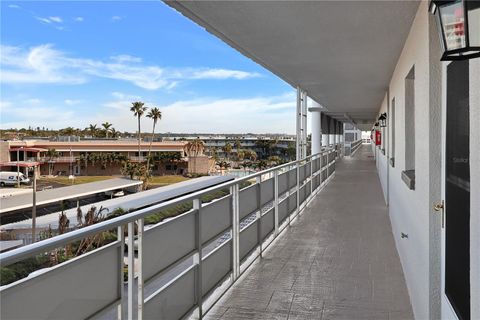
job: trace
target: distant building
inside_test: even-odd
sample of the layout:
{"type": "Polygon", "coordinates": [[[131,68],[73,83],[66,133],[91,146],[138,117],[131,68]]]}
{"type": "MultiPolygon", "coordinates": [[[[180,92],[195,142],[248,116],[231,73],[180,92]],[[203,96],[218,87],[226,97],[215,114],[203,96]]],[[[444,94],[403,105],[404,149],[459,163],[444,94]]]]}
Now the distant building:
{"type": "MultiPolygon", "coordinates": [[[[0,164],[2,170],[15,171],[17,166],[22,167],[22,172],[28,173],[29,164],[34,162],[40,166],[39,175],[120,175],[123,161],[146,162],[150,143],[142,142],[140,146],[140,155],[138,151],[138,142],[134,140],[100,140],[60,139],[62,141],[31,140],[0,141],[0,164]],[[48,152],[53,149],[56,153],[48,152]]],[[[207,174],[212,165],[207,156],[200,153],[195,157],[187,155],[185,149],[188,141],[168,141],[164,142],[152,142],[151,150],[153,158],[153,175],[194,173],[207,174]],[[171,158],[165,156],[165,154],[173,154],[171,158]],[[189,162],[195,163],[195,165],[189,164],[189,162]]]]}

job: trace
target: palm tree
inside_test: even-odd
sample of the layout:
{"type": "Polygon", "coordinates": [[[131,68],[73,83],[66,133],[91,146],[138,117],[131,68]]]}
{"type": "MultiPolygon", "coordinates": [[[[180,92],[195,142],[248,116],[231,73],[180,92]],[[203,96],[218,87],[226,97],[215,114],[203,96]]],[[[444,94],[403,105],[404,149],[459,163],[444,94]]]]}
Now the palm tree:
{"type": "Polygon", "coordinates": [[[239,139],[236,139],[234,142],[234,148],[235,148],[237,152],[241,149],[241,143],[239,139]]]}
{"type": "Polygon", "coordinates": [[[148,108],[144,106],[143,102],[138,101],[132,103],[132,108],[131,106],[130,110],[138,120],[138,154],[140,158],[140,154],[141,132],[141,124],[140,120],[142,116],[148,108]]]}
{"type": "Polygon", "coordinates": [[[223,148],[222,148],[226,156],[227,161],[229,159],[229,155],[232,151],[232,146],[228,141],[223,148]]]}
{"type": "Polygon", "coordinates": [[[204,142],[198,138],[194,140],[187,143],[187,145],[185,147],[187,152],[189,156],[192,156],[193,154],[194,160],[194,170],[196,174],[196,160],[197,156],[203,152],[204,148],[204,142]]]}
{"type": "Polygon", "coordinates": [[[244,158],[248,159],[252,161],[255,161],[257,158],[257,154],[254,150],[250,150],[248,149],[244,151],[244,158]]]}
{"type": "Polygon", "coordinates": [[[48,160],[49,176],[53,175],[52,174],[54,163],[53,159],[57,157],[58,157],[59,153],[53,148],[49,148],[46,153],[48,160]]]}
{"type": "Polygon", "coordinates": [[[64,135],[69,136],[76,135],[74,134],[78,131],[74,128],[72,127],[68,127],[63,129],[62,130],[61,128],[60,133],[64,135]]]}
{"type": "Polygon", "coordinates": [[[108,138],[109,136],[109,132],[111,131],[112,125],[111,123],[107,122],[103,123],[102,122],[102,126],[104,129],[105,133],[105,137],[108,138]]]}
{"type": "Polygon", "coordinates": [[[111,137],[114,138],[116,138],[120,136],[121,132],[116,130],[115,128],[111,128],[110,133],[111,133],[111,137]]]}
{"type": "Polygon", "coordinates": [[[152,143],[154,138],[155,128],[156,125],[159,119],[160,121],[162,117],[162,114],[160,110],[156,107],[155,107],[151,109],[150,110],[146,116],[147,117],[152,119],[153,121],[153,126],[151,139],[150,141],[148,154],[147,159],[147,169],[149,169],[149,164],[150,160],[152,143]]]}
{"type": "Polygon", "coordinates": [[[91,133],[92,137],[95,137],[97,134],[98,129],[96,124],[90,124],[88,130],[91,133]]]}

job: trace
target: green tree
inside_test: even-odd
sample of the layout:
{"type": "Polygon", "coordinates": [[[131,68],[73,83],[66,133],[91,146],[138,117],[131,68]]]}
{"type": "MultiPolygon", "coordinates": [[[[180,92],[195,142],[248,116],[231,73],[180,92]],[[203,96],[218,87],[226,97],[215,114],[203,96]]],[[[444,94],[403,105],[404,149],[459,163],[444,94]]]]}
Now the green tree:
{"type": "Polygon", "coordinates": [[[196,160],[197,156],[203,152],[204,148],[204,142],[201,140],[197,138],[192,141],[188,142],[186,146],[185,147],[188,155],[194,157],[194,170],[196,174],[196,160]]]}
{"type": "Polygon", "coordinates": [[[147,169],[150,170],[149,166],[150,162],[151,150],[155,132],[155,128],[158,121],[162,119],[162,114],[160,110],[156,107],[155,107],[151,109],[150,110],[146,116],[152,119],[153,123],[152,133],[151,137],[147,159],[147,169]]]}
{"type": "Polygon", "coordinates": [[[252,161],[256,161],[257,157],[258,158],[257,154],[254,150],[246,149],[248,150],[244,150],[244,158],[249,160],[252,161]]]}
{"type": "Polygon", "coordinates": [[[234,142],[234,148],[235,148],[237,152],[241,149],[242,145],[241,147],[241,143],[239,139],[236,139],[234,142]]]}
{"type": "Polygon", "coordinates": [[[53,175],[52,174],[53,169],[54,165],[54,158],[57,158],[59,154],[54,148],[49,148],[46,153],[46,155],[48,158],[48,162],[49,176],[53,175]]]}
{"type": "Polygon", "coordinates": [[[108,138],[112,128],[112,124],[108,122],[104,122],[106,123],[102,123],[102,125],[105,135],[106,138],[108,138]]]}
{"type": "Polygon", "coordinates": [[[96,124],[90,124],[88,128],[88,130],[90,133],[92,137],[96,137],[97,135],[98,129],[96,124]]]}
{"type": "Polygon", "coordinates": [[[256,147],[260,149],[261,151],[261,159],[265,159],[271,156],[273,152],[274,148],[275,148],[278,142],[276,139],[260,139],[256,141],[256,147]]]}
{"type": "Polygon", "coordinates": [[[132,103],[132,107],[130,109],[131,112],[133,112],[134,116],[137,117],[138,123],[138,131],[137,135],[138,141],[138,154],[140,158],[141,150],[141,146],[140,148],[141,140],[141,118],[142,116],[148,108],[144,106],[143,102],[138,101],[132,103]]]}
{"type": "Polygon", "coordinates": [[[229,158],[229,156],[232,151],[232,146],[228,141],[223,148],[222,148],[226,156],[227,161],[229,158]]]}

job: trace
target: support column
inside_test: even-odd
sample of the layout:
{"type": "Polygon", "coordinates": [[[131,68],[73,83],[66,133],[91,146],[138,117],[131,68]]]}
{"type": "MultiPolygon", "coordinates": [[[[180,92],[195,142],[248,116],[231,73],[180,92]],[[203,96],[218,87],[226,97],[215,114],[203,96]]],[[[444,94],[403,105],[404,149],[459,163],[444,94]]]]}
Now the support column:
{"type": "Polygon", "coordinates": [[[305,158],[307,154],[306,150],[307,146],[307,93],[299,88],[301,87],[297,87],[297,98],[296,129],[296,159],[299,160],[305,158]]]}
{"type": "Polygon", "coordinates": [[[315,154],[321,152],[322,140],[322,135],[321,112],[321,107],[317,102],[312,101],[312,106],[307,110],[310,112],[311,116],[312,131],[311,136],[311,142],[312,154],[315,154]]]}
{"type": "Polygon", "coordinates": [[[296,114],[296,160],[300,160],[301,158],[301,140],[302,136],[301,127],[301,115],[302,93],[300,87],[297,87],[297,93],[296,114]]]}
{"type": "Polygon", "coordinates": [[[327,147],[328,145],[328,118],[324,113],[321,115],[322,123],[322,145],[323,147],[327,147]]]}
{"type": "Polygon", "coordinates": [[[305,158],[307,155],[307,103],[308,97],[306,91],[303,91],[303,95],[302,100],[303,103],[302,108],[302,158],[305,158]]]}

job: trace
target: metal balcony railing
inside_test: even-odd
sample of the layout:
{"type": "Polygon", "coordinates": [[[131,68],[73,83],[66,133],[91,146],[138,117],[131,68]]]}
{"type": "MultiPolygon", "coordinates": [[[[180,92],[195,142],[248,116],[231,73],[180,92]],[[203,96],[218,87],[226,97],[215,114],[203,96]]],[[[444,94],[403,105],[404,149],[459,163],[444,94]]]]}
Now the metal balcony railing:
{"type": "Polygon", "coordinates": [[[0,254],[0,262],[3,267],[28,258],[47,254],[53,250],[109,230],[116,230],[117,239],[113,242],[53,267],[45,271],[0,288],[1,318],[45,319],[49,318],[82,319],[93,317],[99,318],[178,319],[190,316],[201,318],[252,263],[295,218],[320,189],[328,182],[335,170],[335,151],[330,149],[301,160],[295,161],[136,211],[80,229],[0,254]],[[146,217],[161,210],[185,203],[193,203],[193,209],[176,217],[145,229],[144,222],[146,217]],[[221,190],[228,190],[228,194],[208,203],[202,203],[202,197],[221,190]],[[124,273],[125,244],[127,248],[128,280],[124,283],[124,273]],[[246,181],[254,183],[242,189],[246,181]],[[128,239],[125,243],[125,229],[128,229],[128,239]]]}
{"type": "Polygon", "coordinates": [[[358,139],[360,140],[349,142],[345,142],[344,146],[345,152],[345,156],[351,156],[361,145],[363,141],[362,139],[358,139]]]}
{"type": "Polygon", "coordinates": [[[78,157],[72,156],[62,156],[60,157],[52,157],[54,158],[48,157],[44,157],[38,158],[39,163],[40,162],[51,163],[72,163],[77,161],[78,157]]]}
{"type": "Polygon", "coordinates": [[[147,156],[128,156],[129,160],[138,162],[142,162],[147,160],[147,156]]]}

